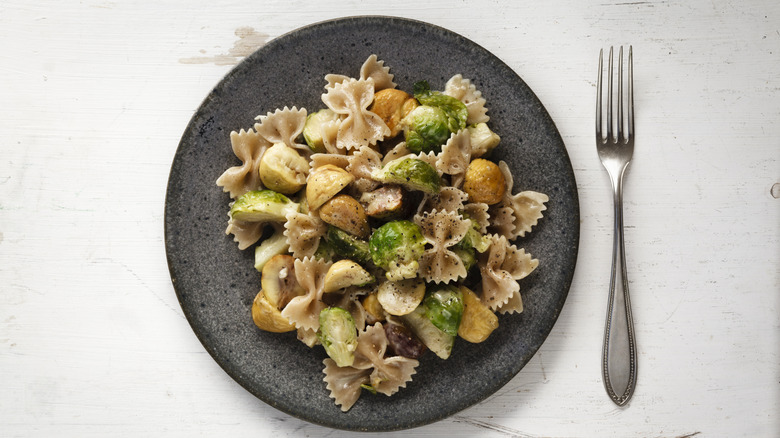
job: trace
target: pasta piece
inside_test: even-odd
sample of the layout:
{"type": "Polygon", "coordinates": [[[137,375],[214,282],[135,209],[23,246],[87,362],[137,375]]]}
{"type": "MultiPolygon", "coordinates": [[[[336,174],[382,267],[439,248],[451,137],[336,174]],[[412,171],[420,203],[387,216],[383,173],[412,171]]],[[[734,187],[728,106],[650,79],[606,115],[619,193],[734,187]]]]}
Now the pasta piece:
{"type": "Polygon", "coordinates": [[[228,221],[228,225],[225,231],[225,234],[234,234],[234,241],[237,243],[240,250],[244,250],[258,241],[263,234],[265,223],[261,222],[249,222],[230,219],[228,221]]]}
{"type": "Polygon", "coordinates": [[[345,289],[342,293],[333,293],[325,294],[326,301],[331,306],[339,307],[346,310],[352,315],[357,329],[361,332],[366,326],[367,314],[360,300],[364,296],[370,293],[369,289],[362,287],[355,287],[353,286],[345,289]]]}
{"type": "Polygon", "coordinates": [[[324,276],[332,263],[309,257],[301,259],[295,259],[294,264],[296,280],[306,293],[301,296],[294,296],[281,312],[288,319],[299,329],[311,330],[316,331],[319,327],[319,313],[327,306],[322,302],[324,276]]]}
{"type": "Polygon", "coordinates": [[[246,131],[242,129],[238,132],[234,131],[230,133],[230,140],[234,154],[243,162],[240,166],[235,166],[228,169],[217,179],[216,184],[221,187],[223,187],[223,191],[230,193],[230,197],[234,199],[249,191],[261,189],[262,185],[258,171],[259,162],[263,154],[272,144],[252,130],[246,131]]]}
{"type": "Polygon", "coordinates": [[[478,255],[478,264],[482,277],[482,301],[493,310],[503,309],[505,313],[511,313],[515,311],[522,311],[522,303],[519,290],[519,285],[517,281],[527,276],[538,266],[538,260],[534,259],[522,249],[518,249],[515,245],[510,245],[506,237],[498,235],[491,235],[491,245],[487,252],[478,255]]]}
{"type": "Polygon", "coordinates": [[[325,86],[326,89],[332,88],[336,85],[344,82],[353,78],[344,75],[336,74],[328,74],[324,77],[327,83],[325,86]]]}
{"type": "Polygon", "coordinates": [[[370,369],[361,369],[350,367],[339,367],[334,360],[327,358],[323,362],[325,366],[324,371],[325,376],[323,380],[327,383],[326,388],[330,392],[330,396],[341,409],[343,412],[347,412],[353,406],[360,396],[362,390],[361,385],[368,384],[371,371],[370,369]]]}
{"type": "Polygon", "coordinates": [[[469,79],[463,78],[461,74],[457,74],[450,79],[445,85],[445,89],[444,94],[451,96],[459,100],[465,104],[468,111],[467,124],[470,125],[478,123],[485,123],[489,121],[489,117],[486,115],[487,109],[485,106],[486,100],[482,97],[482,93],[476,89],[469,79]]]}
{"type": "Polygon", "coordinates": [[[363,146],[348,157],[349,163],[345,170],[349,171],[355,178],[352,184],[354,185],[359,193],[369,192],[377,188],[381,184],[373,179],[372,174],[374,170],[382,167],[382,158],[380,154],[368,146],[363,146]]]}
{"type": "Polygon", "coordinates": [[[468,199],[468,195],[458,188],[446,186],[448,187],[442,187],[438,195],[434,195],[426,198],[423,203],[424,205],[423,211],[442,210],[458,212],[464,208],[464,202],[468,199]]]}
{"type": "Polygon", "coordinates": [[[409,155],[413,155],[412,151],[407,148],[405,142],[400,142],[385,154],[382,160],[383,165],[388,163],[396,159],[409,155]]]}
{"type": "Polygon", "coordinates": [[[452,135],[442,147],[442,151],[438,156],[435,167],[444,173],[452,176],[451,185],[458,188],[462,185],[465,174],[471,159],[471,148],[470,135],[468,129],[464,129],[452,135]]]}
{"type": "Polygon", "coordinates": [[[507,187],[504,197],[500,203],[493,207],[491,215],[493,216],[492,228],[494,232],[506,236],[510,241],[518,237],[523,237],[537,224],[539,219],[543,217],[542,212],[547,209],[544,204],[549,201],[548,195],[533,191],[524,191],[512,196],[513,178],[507,164],[501,160],[498,166],[505,178],[507,187]]]}
{"type": "Polygon", "coordinates": [[[453,252],[448,249],[462,240],[465,236],[470,226],[470,222],[464,219],[457,212],[441,211],[434,211],[413,217],[415,222],[421,227],[423,237],[433,246],[425,250],[419,261],[420,268],[420,274],[427,282],[446,283],[456,280],[467,275],[467,271],[461,259],[453,252]]]}
{"type": "Polygon", "coordinates": [[[284,235],[287,239],[289,250],[296,259],[313,256],[317,249],[321,238],[327,230],[327,224],[316,215],[293,212],[286,215],[286,218],[284,235]]]}
{"type": "Polygon", "coordinates": [[[310,169],[314,169],[326,165],[333,165],[340,168],[346,169],[349,164],[349,156],[341,154],[321,153],[311,154],[310,165],[310,169]]]}
{"type": "Polygon", "coordinates": [[[260,121],[254,124],[254,128],[260,136],[264,138],[271,143],[284,143],[288,146],[304,151],[306,153],[310,153],[310,148],[305,144],[298,143],[297,139],[302,133],[307,117],[307,112],[304,108],[298,109],[295,106],[291,109],[284,107],[284,109],[278,109],[273,113],[269,113],[264,116],[258,116],[256,119],[260,121]]]}
{"type": "Polygon", "coordinates": [[[338,114],[345,116],[342,120],[337,135],[337,147],[349,150],[375,144],[390,134],[390,130],[380,117],[367,109],[373,100],[374,94],[374,87],[373,80],[360,80],[350,79],[328,88],[326,93],[322,95],[323,102],[332,110],[338,114]]]}
{"type": "Polygon", "coordinates": [[[306,345],[311,348],[319,344],[319,340],[317,336],[317,332],[314,330],[301,328],[297,328],[297,339],[306,345]]]}
{"type": "Polygon", "coordinates": [[[361,75],[360,74],[361,79],[373,79],[375,92],[387,88],[395,88],[396,85],[393,81],[394,75],[389,72],[389,67],[384,67],[384,61],[378,60],[376,55],[372,54],[363,64],[360,71],[361,75]]]}
{"type": "Polygon", "coordinates": [[[463,207],[464,215],[479,225],[478,231],[482,234],[486,234],[490,221],[489,206],[484,203],[468,203],[463,207]]]}

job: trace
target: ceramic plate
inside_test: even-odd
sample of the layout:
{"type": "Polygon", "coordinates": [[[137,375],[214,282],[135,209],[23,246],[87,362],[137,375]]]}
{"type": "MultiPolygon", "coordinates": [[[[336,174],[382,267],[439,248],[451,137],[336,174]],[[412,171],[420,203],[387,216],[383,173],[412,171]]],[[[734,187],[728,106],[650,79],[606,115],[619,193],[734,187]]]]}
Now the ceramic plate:
{"type": "Polygon", "coordinates": [[[272,40],[233,69],[205,99],[186,128],[173,161],[168,184],[165,211],[165,238],[170,274],[182,308],[197,337],[219,365],[242,386],[268,404],[284,412],[313,423],[346,430],[383,431],[415,427],[442,419],[483,400],[503,386],[524,367],[547,337],[566,299],[576,262],[579,232],[579,207],[574,175],[563,141],[541,102],[513,70],[480,46],[448,30],[425,23],[390,17],[354,17],[314,24],[272,40]],[[295,333],[271,334],[255,328],[250,313],[252,300],[260,288],[258,272],[253,269],[253,249],[239,251],[231,236],[225,235],[229,197],[214,182],[226,168],[239,164],[230,147],[229,132],[253,126],[255,116],[288,106],[298,106],[313,111],[324,107],[321,98],[327,72],[357,77],[363,61],[374,53],[390,67],[399,88],[410,91],[414,82],[426,79],[434,90],[442,90],[447,79],[458,73],[471,79],[486,99],[491,128],[503,138],[493,158],[507,161],[515,177],[515,190],[536,190],[550,195],[544,217],[528,236],[516,242],[541,261],[537,271],[520,282],[525,308],[522,314],[499,316],[500,326],[483,344],[470,344],[458,338],[450,360],[443,361],[429,353],[423,357],[412,382],[392,397],[365,392],[351,410],[344,414],[328,395],[322,371],[325,354],[321,346],[311,349],[296,340],[295,333]]]}

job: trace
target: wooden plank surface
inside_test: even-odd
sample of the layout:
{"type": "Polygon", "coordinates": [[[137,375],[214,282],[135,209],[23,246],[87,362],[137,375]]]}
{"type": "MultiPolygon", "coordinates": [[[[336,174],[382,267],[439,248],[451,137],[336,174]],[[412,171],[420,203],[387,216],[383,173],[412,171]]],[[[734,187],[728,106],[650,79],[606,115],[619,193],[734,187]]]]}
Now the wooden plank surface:
{"type": "Polygon", "coordinates": [[[439,423],[393,435],[468,437],[589,437],[776,436],[780,428],[780,123],[780,4],[774,0],[652,1],[397,1],[193,1],[189,2],[7,1],[0,3],[0,291],[0,436],[266,436],[293,437],[358,436],[305,423],[263,404],[231,380],[202,348],[183,316],[168,276],[163,241],[163,206],[168,173],[180,135],[198,105],[220,78],[252,51],[276,37],[309,23],[350,15],[395,15],[431,22],[466,36],[500,57],[532,87],[550,112],[566,143],[575,170],[581,203],[581,251],[568,301],[547,342],[518,376],[487,400],[439,423]],[[634,45],[638,143],[625,188],[626,244],[641,368],[636,395],[627,408],[613,406],[601,385],[599,362],[610,261],[612,217],[609,183],[596,155],[592,138],[597,50],[612,44],[634,45]]]}

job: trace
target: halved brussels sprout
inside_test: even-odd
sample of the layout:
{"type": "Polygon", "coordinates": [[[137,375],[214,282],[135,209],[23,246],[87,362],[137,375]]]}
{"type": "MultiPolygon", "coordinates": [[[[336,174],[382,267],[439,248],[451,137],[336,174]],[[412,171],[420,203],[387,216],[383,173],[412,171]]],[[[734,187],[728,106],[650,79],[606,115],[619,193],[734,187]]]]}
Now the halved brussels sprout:
{"type": "Polygon", "coordinates": [[[369,243],[354,236],[336,227],[329,226],[326,235],[327,246],[332,250],[334,254],[340,257],[346,258],[360,262],[370,262],[372,258],[369,249],[369,243]]]}
{"type": "Polygon", "coordinates": [[[277,255],[286,253],[289,249],[289,245],[282,231],[277,231],[270,237],[262,241],[255,249],[255,261],[254,266],[256,270],[261,271],[266,263],[273,257],[277,255]]]}
{"type": "Polygon", "coordinates": [[[400,316],[410,313],[416,309],[422,301],[425,295],[425,282],[419,278],[415,278],[398,281],[386,281],[381,284],[378,289],[377,298],[382,307],[391,315],[400,316]]]}
{"type": "Polygon", "coordinates": [[[490,308],[484,305],[476,294],[468,288],[461,286],[460,290],[462,294],[464,307],[463,314],[458,330],[458,335],[468,342],[477,343],[483,342],[499,325],[498,318],[490,308]]]}
{"type": "Polygon", "coordinates": [[[366,213],[363,207],[357,200],[350,196],[345,194],[334,196],[320,207],[319,216],[324,222],[348,232],[351,234],[361,238],[367,238],[371,232],[366,213]]]}
{"type": "Polygon", "coordinates": [[[259,175],[265,187],[280,193],[290,195],[300,190],[306,183],[306,178],[310,167],[308,161],[295,150],[284,143],[277,143],[264,152],[258,166],[259,175]]]}
{"type": "Polygon", "coordinates": [[[471,146],[471,154],[472,158],[480,157],[489,153],[500,143],[500,138],[497,134],[490,130],[486,123],[478,123],[475,125],[467,127],[469,134],[471,146]]]}
{"type": "Polygon", "coordinates": [[[352,286],[363,286],[374,282],[376,278],[360,265],[352,260],[345,259],[336,262],[329,268],[323,281],[323,293],[330,293],[352,286]]]}
{"type": "Polygon", "coordinates": [[[323,124],[339,120],[338,119],[338,114],[329,109],[323,109],[313,113],[309,114],[304,125],[303,132],[304,139],[312,151],[316,153],[320,153],[325,152],[324,142],[322,132],[322,128],[323,124]]]}
{"type": "Polygon", "coordinates": [[[462,294],[459,289],[453,286],[442,285],[433,288],[427,292],[424,301],[426,309],[426,315],[435,326],[452,337],[457,335],[464,308],[462,294]]]}
{"type": "Polygon", "coordinates": [[[263,291],[260,291],[254,299],[251,311],[253,320],[257,327],[265,331],[277,333],[289,332],[295,330],[295,325],[282,315],[277,307],[268,302],[263,291]]]}
{"type": "Polygon", "coordinates": [[[463,190],[468,194],[470,202],[477,203],[484,203],[488,205],[496,204],[502,200],[506,190],[506,180],[498,165],[486,159],[478,158],[471,161],[466,171],[463,186],[463,190]]]}
{"type": "Polygon", "coordinates": [[[312,170],[309,175],[306,188],[306,194],[309,210],[316,210],[348,185],[354,180],[354,176],[345,170],[332,164],[326,164],[312,170]]]}
{"type": "Polygon", "coordinates": [[[431,194],[438,194],[441,187],[441,180],[436,169],[425,161],[416,158],[406,157],[402,157],[391,161],[381,168],[375,170],[372,175],[376,179],[382,182],[387,183],[399,184],[410,190],[422,191],[431,194]]]}
{"type": "Polygon", "coordinates": [[[281,193],[266,189],[262,190],[250,191],[244,194],[237,199],[232,206],[229,212],[230,217],[236,220],[252,222],[262,222],[269,221],[284,222],[288,213],[297,211],[300,206],[281,193]]]}
{"type": "Polygon", "coordinates": [[[357,332],[355,323],[353,318],[349,312],[339,307],[328,307],[321,311],[319,317],[319,322],[320,326],[317,332],[317,336],[329,357],[334,360],[339,367],[351,366],[354,362],[354,353],[357,347],[357,332]]]}
{"type": "Polygon", "coordinates": [[[416,278],[419,267],[418,261],[424,252],[426,241],[423,237],[419,226],[409,220],[399,220],[386,223],[374,231],[369,240],[369,249],[371,257],[375,265],[385,270],[387,279],[393,281],[416,278]]]}
{"type": "Polygon", "coordinates": [[[456,245],[456,246],[450,248],[450,250],[456,254],[461,260],[467,272],[476,264],[476,257],[474,248],[467,248],[456,245]]]}
{"type": "Polygon", "coordinates": [[[455,336],[447,334],[435,326],[426,315],[426,304],[422,304],[411,313],[400,317],[401,321],[420,339],[424,345],[442,359],[448,359],[451,353],[454,344],[455,336]]]}
{"type": "Polygon", "coordinates": [[[403,129],[404,127],[406,147],[410,150],[417,153],[440,152],[443,144],[447,141],[450,136],[451,132],[448,125],[449,120],[445,111],[441,108],[424,105],[421,105],[410,112],[402,121],[403,129]]]}
{"type": "Polygon", "coordinates": [[[431,91],[430,87],[427,81],[419,81],[413,85],[414,97],[423,105],[439,108],[446,113],[448,130],[452,133],[456,133],[466,127],[466,123],[468,116],[468,110],[464,103],[454,97],[446,95],[436,91],[431,91]]]}

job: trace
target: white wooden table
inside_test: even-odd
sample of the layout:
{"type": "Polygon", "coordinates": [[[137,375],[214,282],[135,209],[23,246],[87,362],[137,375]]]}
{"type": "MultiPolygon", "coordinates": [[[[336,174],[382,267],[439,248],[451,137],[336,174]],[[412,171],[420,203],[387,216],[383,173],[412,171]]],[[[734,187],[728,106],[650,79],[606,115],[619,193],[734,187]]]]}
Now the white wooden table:
{"type": "Polygon", "coordinates": [[[780,422],[780,4],[776,0],[648,1],[397,1],[348,0],[235,2],[217,0],[181,2],[37,1],[4,0],[0,5],[0,370],[0,436],[358,436],[313,425],[288,416],[260,402],[230,379],[204,350],[184,318],[169,279],[163,241],[163,208],[168,172],[180,136],[195,109],[219,79],[248,54],[271,39],[308,23],[350,15],[382,14],[414,18],[448,28],[484,46],[518,72],[546,105],[566,142],[578,183],[582,217],[579,261],[567,303],[548,340],[521,373],[488,400],[439,423],[395,434],[399,436],[498,437],[581,437],[779,436],[780,422]],[[612,218],[610,185],[595,152],[593,128],[596,62],[599,48],[630,43],[634,47],[637,143],[625,190],[626,241],[640,363],[639,385],[629,407],[617,408],[604,393],[599,364],[609,273],[612,218]]]}

